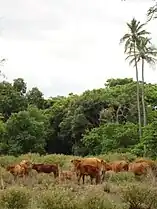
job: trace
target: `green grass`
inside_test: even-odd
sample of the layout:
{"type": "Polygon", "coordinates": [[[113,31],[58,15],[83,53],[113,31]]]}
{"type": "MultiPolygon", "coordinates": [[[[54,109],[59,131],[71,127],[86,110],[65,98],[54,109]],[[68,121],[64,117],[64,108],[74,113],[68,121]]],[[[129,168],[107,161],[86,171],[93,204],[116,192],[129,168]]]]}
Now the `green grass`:
{"type": "MultiPolygon", "coordinates": [[[[132,173],[126,172],[107,174],[104,183],[97,185],[91,185],[88,177],[86,181],[85,185],[78,185],[76,179],[73,181],[68,181],[60,183],[54,179],[53,174],[39,174],[35,171],[33,171],[28,178],[24,179],[20,178],[15,181],[12,175],[5,170],[5,167],[10,164],[18,163],[23,159],[29,158],[35,163],[58,163],[63,170],[68,170],[71,166],[70,160],[77,156],[53,155],[40,156],[36,154],[30,154],[26,155],[23,155],[17,158],[10,156],[0,156],[0,163],[1,178],[0,189],[0,209],[65,209],[157,209],[157,184],[151,176],[143,178],[136,179],[132,173]]],[[[132,161],[137,157],[130,154],[116,154],[98,156],[106,160],[123,160],[121,159],[132,161]]]]}

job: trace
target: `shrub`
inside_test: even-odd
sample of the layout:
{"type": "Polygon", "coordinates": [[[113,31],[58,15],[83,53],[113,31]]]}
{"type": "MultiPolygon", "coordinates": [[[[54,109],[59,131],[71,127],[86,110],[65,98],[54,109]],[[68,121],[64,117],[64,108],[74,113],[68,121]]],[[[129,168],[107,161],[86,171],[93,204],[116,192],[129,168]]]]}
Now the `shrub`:
{"type": "Polygon", "coordinates": [[[122,190],[122,196],[121,196],[123,201],[128,204],[129,208],[130,209],[156,209],[157,207],[157,197],[156,199],[157,193],[157,188],[154,188],[149,185],[139,184],[132,184],[125,186],[122,190]]]}
{"type": "Polygon", "coordinates": [[[39,203],[42,209],[50,209],[54,208],[61,209],[77,209],[79,205],[75,200],[75,198],[73,194],[69,191],[63,188],[61,189],[57,188],[59,189],[54,189],[52,192],[52,190],[45,192],[40,197],[39,203]]]}
{"type": "Polygon", "coordinates": [[[30,201],[30,195],[29,191],[25,188],[19,187],[12,187],[2,191],[0,197],[0,204],[2,208],[13,209],[27,209],[29,205],[30,201]]]}
{"type": "Polygon", "coordinates": [[[126,182],[130,182],[134,181],[134,177],[133,173],[129,172],[118,172],[120,173],[107,172],[106,175],[106,177],[109,181],[119,183],[124,182],[128,181],[126,182]]]}
{"type": "Polygon", "coordinates": [[[95,209],[122,209],[123,207],[123,205],[119,205],[115,202],[112,200],[111,200],[106,196],[102,193],[95,193],[95,194],[93,193],[86,197],[86,198],[82,204],[82,208],[87,209],[92,209],[90,208],[95,209]]]}

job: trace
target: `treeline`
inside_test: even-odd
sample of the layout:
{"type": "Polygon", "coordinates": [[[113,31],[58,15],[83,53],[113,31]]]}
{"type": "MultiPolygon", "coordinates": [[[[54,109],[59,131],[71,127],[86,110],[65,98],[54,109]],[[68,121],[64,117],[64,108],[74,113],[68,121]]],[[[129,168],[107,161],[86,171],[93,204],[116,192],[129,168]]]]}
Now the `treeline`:
{"type": "MultiPolygon", "coordinates": [[[[85,91],[81,96],[72,94],[67,97],[60,96],[53,98],[45,99],[41,91],[37,88],[33,88],[28,92],[26,84],[22,78],[14,79],[13,84],[4,81],[0,83],[0,154],[18,155],[30,152],[43,154],[48,153],[58,153],[80,155],[93,155],[117,151],[122,152],[132,152],[139,155],[145,154],[152,157],[157,156],[157,112],[155,108],[157,104],[157,85],[149,84],[144,84],[145,90],[145,99],[147,115],[147,126],[143,127],[142,132],[142,138],[139,139],[137,120],[138,121],[136,90],[136,82],[129,78],[121,79],[108,79],[104,88],[85,91]]],[[[143,115],[141,112],[141,117],[143,121],[143,115]]]]}

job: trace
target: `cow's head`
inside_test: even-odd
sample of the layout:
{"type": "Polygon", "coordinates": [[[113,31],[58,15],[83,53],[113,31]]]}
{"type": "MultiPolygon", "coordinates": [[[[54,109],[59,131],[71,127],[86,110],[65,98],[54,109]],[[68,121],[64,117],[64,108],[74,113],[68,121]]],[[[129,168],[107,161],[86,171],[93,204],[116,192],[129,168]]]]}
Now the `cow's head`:
{"type": "Polygon", "coordinates": [[[78,163],[81,163],[81,160],[77,159],[73,159],[72,161],[71,159],[71,162],[75,167],[80,164],[78,163]]]}

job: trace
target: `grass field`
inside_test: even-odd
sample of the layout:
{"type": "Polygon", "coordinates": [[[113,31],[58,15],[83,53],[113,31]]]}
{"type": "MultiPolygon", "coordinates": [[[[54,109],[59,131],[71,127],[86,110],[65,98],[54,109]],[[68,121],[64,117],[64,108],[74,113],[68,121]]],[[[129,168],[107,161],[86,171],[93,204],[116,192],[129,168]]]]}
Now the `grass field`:
{"type": "MultiPolygon", "coordinates": [[[[17,158],[10,156],[1,156],[0,159],[1,170],[0,209],[50,209],[157,209],[157,182],[151,174],[146,177],[135,178],[133,174],[128,172],[123,172],[115,174],[107,175],[104,182],[98,185],[91,185],[89,180],[87,177],[85,185],[78,185],[76,179],[60,183],[54,179],[53,174],[37,174],[34,170],[27,179],[18,178],[15,182],[12,175],[3,168],[10,164],[18,163],[23,159],[31,159],[35,163],[59,163],[62,170],[68,170],[71,165],[70,160],[77,156],[53,155],[40,156],[36,154],[30,154],[28,155],[24,155],[17,158]]],[[[117,153],[108,155],[98,156],[107,161],[126,159],[130,161],[134,160],[137,157],[130,154],[115,154],[117,153]]]]}

